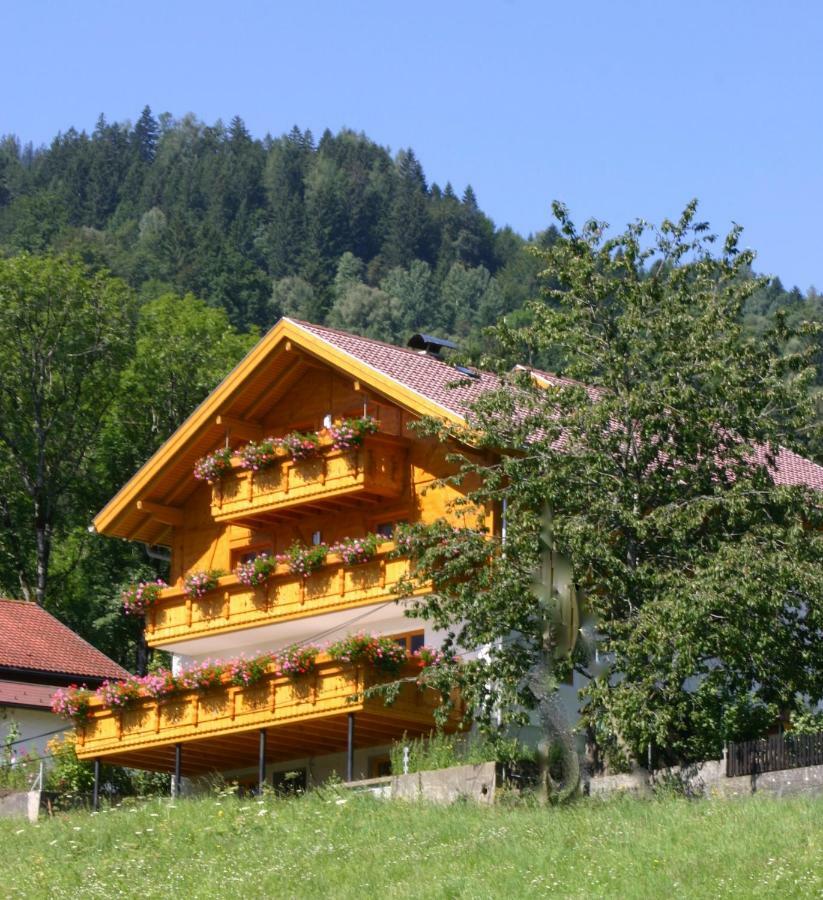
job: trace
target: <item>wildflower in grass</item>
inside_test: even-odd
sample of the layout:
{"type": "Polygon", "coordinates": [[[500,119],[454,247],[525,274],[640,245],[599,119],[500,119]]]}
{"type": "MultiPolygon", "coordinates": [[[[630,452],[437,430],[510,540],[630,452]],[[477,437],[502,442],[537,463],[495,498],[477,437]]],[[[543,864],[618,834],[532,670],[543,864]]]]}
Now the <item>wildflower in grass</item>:
{"type": "Polygon", "coordinates": [[[345,419],[338,423],[327,427],[326,431],[332,442],[333,450],[344,450],[359,446],[363,443],[364,437],[368,434],[372,434],[378,432],[378,423],[373,417],[366,415],[362,417],[345,419]]]}
{"type": "Polygon", "coordinates": [[[168,586],[161,578],[150,582],[140,582],[129,587],[122,592],[121,599],[126,614],[135,615],[143,614],[159,600],[161,591],[168,586]]]}
{"type": "Polygon", "coordinates": [[[223,476],[232,470],[232,457],[233,453],[230,448],[222,448],[197,460],[194,467],[194,477],[199,480],[203,480],[212,483],[219,481],[223,476]]]}
{"type": "Polygon", "coordinates": [[[237,565],[235,572],[239,582],[248,587],[254,587],[265,583],[274,572],[278,564],[278,558],[263,553],[250,560],[237,565]]]}
{"type": "Polygon", "coordinates": [[[291,573],[307,578],[311,573],[325,564],[329,549],[324,543],[308,546],[296,542],[284,553],[278,555],[277,561],[287,565],[291,573]]]}
{"type": "Polygon", "coordinates": [[[353,565],[370,561],[376,554],[380,545],[385,539],[379,535],[371,533],[361,538],[345,538],[330,547],[329,551],[340,555],[345,565],[353,565]]]}
{"type": "Polygon", "coordinates": [[[192,599],[198,599],[217,587],[219,577],[225,574],[222,570],[210,570],[193,572],[186,576],[184,583],[184,591],[186,596],[192,599]]]}

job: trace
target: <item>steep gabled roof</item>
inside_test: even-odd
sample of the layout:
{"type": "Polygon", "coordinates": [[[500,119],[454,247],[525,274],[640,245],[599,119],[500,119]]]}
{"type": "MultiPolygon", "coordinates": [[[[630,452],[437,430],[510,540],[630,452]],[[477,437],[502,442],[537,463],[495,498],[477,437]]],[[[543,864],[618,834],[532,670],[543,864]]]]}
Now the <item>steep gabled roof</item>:
{"type": "Polygon", "coordinates": [[[24,601],[0,598],[0,667],[37,673],[55,673],[79,678],[122,678],[129,673],[70,629],[37,604],[24,601]]]}
{"type": "MultiPolygon", "coordinates": [[[[260,415],[262,402],[274,403],[304,370],[300,365],[307,360],[319,361],[417,415],[430,415],[461,422],[469,406],[487,392],[501,385],[495,374],[479,371],[469,378],[444,360],[430,354],[285,317],[278,322],[94,518],[94,527],[101,533],[153,543],[167,542],[168,526],[138,507],[139,502],[175,508],[197,487],[191,471],[196,458],[212,451],[226,436],[226,421],[249,421],[260,415]]],[[[823,491],[823,468],[785,449],[778,454],[774,478],[778,484],[803,484],[823,491]]],[[[530,369],[538,384],[563,385],[569,381],[547,372],[530,369]]]]}

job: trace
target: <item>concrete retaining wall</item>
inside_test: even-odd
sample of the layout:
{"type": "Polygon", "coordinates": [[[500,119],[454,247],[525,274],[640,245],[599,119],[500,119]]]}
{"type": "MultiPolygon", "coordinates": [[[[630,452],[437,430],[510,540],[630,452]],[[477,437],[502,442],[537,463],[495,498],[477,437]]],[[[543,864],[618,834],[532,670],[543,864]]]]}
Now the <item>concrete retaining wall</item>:
{"type": "Polygon", "coordinates": [[[36,822],[39,814],[41,791],[19,791],[0,796],[0,817],[19,818],[27,818],[32,822],[36,822]]]}
{"type": "Polygon", "coordinates": [[[652,793],[654,787],[662,785],[669,779],[680,783],[687,792],[695,796],[722,797],[746,796],[756,793],[777,796],[797,794],[823,794],[823,765],[783,770],[752,775],[729,777],[725,776],[726,760],[713,760],[682,769],[676,767],[664,772],[656,772],[652,777],[646,770],[638,769],[628,774],[592,777],[588,783],[588,792],[593,796],[605,797],[621,793],[643,796],[652,793]]]}
{"type": "Polygon", "coordinates": [[[493,804],[496,785],[496,766],[494,762],[475,764],[397,776],[392,777],[391,792],[392,799],[419,800],[446,804],[465,798],[481,803],[493,804]]]}

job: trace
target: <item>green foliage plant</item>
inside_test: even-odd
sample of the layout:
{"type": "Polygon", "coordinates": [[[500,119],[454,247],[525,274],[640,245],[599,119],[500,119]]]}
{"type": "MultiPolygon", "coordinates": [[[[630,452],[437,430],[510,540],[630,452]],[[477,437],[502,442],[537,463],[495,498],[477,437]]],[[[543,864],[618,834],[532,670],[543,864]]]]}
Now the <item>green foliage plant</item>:
{"type": "Polygon", "coordinates": [[[493,333],[502,350],[499,387],[474,404],[465,427],[428,422],[428,431],[473,448],[462,456],[460,477],[474,479],[464,503],[506,508],[506,536],[450,532],[444,522],[412,532],[413,580],[432,582],[433,594],[414,602],[411,614],[429,619],[457,645],[490,649],[461,669],[464,693],[482,727],[491,727],[498,712],[509,722],[521,721],[541,701],[532,674],[547,663],[557,679],[574,670],[583,678],[582,721],[594,763],[612,756],[643,760],[650,744],[669,763],[719,756],[724,740],[758,736],[783,712],[823,699],[823,605],[823,516],[818,494],[803,485],[775,484],[774,465],[792,463],[783,447],[796,447],[812,413],[809,397],[814,327],[804,327],[795,343],[784,320],[755,340],[746,337],[740,322],[743,303],[761,283],[749,275],[754,254],[740,248],[737,227],[719,245],[691,203],[678,219],[654,227],[639,221],[614,237],[596,220],[577,230],[564,207],[556,204],[559,238],[542,252],[544,295],[529,306],[529,323],[517,328],[501,323],[493,333]],[[577,587],[596,623],[586,634],[591,651],[557,658],[544,611],[531,586],[547,551],[571,561],[577,587]],[[558,360],[561,377],[522,369],[511,374],[507,359],[548,357],[558,360]],[[552,513],[551,547],[543,537],[545,508],[552,513]]]}

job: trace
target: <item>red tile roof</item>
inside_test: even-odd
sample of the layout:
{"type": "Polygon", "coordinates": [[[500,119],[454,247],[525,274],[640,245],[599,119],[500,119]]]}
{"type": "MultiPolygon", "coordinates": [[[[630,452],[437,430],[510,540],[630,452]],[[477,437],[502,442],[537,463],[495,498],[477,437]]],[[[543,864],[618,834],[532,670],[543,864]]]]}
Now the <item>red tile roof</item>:
{"type": "Polygon", "coordinates": [[[479,371],[479,378],[469,378],[455,370],[453,366],[424,352],[399,347],[376,340],[297,320],[290,320],[295,324],[381,373],[391,378],[425,398],[460,416],[465,414],[470,404],[478,400],[484,392],[498,388],[501,384],[494,374],[479,371]]]}
{"type": "MultiPolygon", "coordinates": [[[[292,323],[440,406],[460,416],[464,416],[470,406],[485,392],[500,387],[498,377],[491,373],[479,371],[479,378],[469,379],[459,373],[448,362],[409,348],[402,348],[376,340],[357,336],[330,328],[292,319],[292,323]]],[[[772,474],[776,485],[803,485],[823,492],[823,467],[782,447],[776,457],[772,474]]],[[[558,385],[577,383],[544,371],[532,370],[538,377],[551,384],[558,385]]],[[[758,461],[765,465],[767,456],[763,450],[758,461]]]]}
{"type": "Polygon", "coordinates": [[[0,667],[66,674],[70,676],[100,678],[120,678],[128,675],[125,670],[35,603],[0,598],[0,667]]]}
{"type": "Polygon", "coordinates": [[[50,709],[52,697],[59,688],[55,685],[46,685],[12,681],[0,681],[0,706],[13,706],[50,709]]]}

